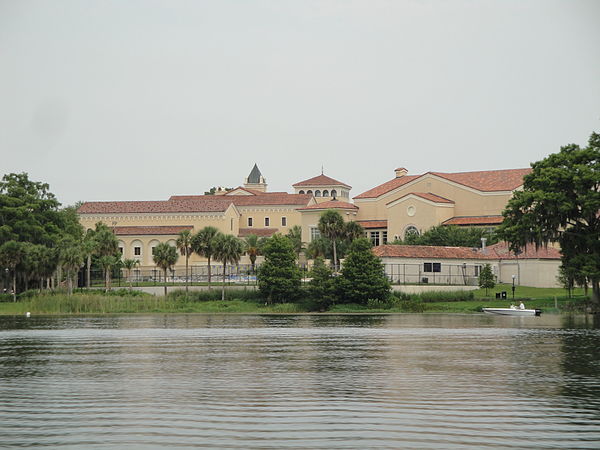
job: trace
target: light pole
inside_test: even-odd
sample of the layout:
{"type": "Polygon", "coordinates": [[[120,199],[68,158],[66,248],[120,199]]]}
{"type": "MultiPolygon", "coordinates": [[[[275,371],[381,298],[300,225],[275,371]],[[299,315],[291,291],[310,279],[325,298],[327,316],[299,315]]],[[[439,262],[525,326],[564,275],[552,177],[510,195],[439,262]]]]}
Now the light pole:
{"type": "Polygon", "coordinates": [[[515,281],[516,275],[513,274],[512,277],[512,297],[514,301],[515,295],[515,281]]]}

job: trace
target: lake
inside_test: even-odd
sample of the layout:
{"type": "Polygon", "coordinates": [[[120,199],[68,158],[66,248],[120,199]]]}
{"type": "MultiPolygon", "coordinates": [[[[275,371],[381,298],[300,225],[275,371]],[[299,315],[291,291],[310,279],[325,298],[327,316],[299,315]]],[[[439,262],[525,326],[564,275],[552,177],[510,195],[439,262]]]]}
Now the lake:
{"type": "Polygon", "coordinates": [[[384,315],[191,315],[134,315],[91,317],[0,317],[0,447],[147,448],[177,447],[238,448],[525,448],[600,448],[600,323],[590,316],[499,317],[484,315],[404,314],[384,315]]]}

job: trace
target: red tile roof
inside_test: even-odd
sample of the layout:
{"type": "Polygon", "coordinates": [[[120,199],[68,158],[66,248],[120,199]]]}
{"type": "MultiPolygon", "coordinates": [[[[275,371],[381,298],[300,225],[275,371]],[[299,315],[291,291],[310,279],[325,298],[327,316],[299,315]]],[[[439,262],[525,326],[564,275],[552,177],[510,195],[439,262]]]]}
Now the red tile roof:
{"type": "Polygon", "coordinates": [[[360,209],[355,205],[350,203],[336,200],[331,200],[329,201],[323,202],[302,208],[298,208],[298,210],[312,210],[333,209],[347,209],[356,210],[360,209]]]}
{"type": "Polygon", "coordinates": [[[323,186],[338,185],[346,187],[350,189],[351,186],[327,176],[322,174],[315,177],[293,184],[293,187],[310,186],[323,186]]]}
{"type": "Polygon", "coordinates": [[[459,226],[470,225],[497,225],[503,222],[503,216],[493,215],[495,216],[461,216],[453,217],[443,222],[442,225],[455,225],[459,226]]]}
{"type": "Polygon", "coordinates": [[[279,230],[276,228],[240,228],[238,233],[238,237],[246,237],[250,235],[255,235],[259,237],[269,237],[278,232],[279,230]]]}
{"type": "Polygon", "coordinates": [[[112,229],[116,235],[175,235],[182,231],[187,230],[192,230],[194,226],[190,225],[185,226],[121,226],[113,227],[112,229]]]}
{"type": "Polygon", "coordinates": [[[374,247],[373,251],[376,256],[383,257],[412,258],[451,259],[471,259],[488,260],[511,259],[560,259],[561,255],[557,249],[550,247],[545,248],[543,247],[536,249],[534,245],[528,245],[523,252],[518,255],[509,251],[507,242],[502,242],[488,246],[483,254],[480,249],[473,250],[472,248],[466,247],[421,246],[415,245],[385,245],[374,247]]]}
{"type": "Polygon", "coordinates": [[[364,229],[383,228],[387,228],[387,220],[362,220],[356,222],[361,225],[364,229]]]}
{"type": "Polygon", "coordinates": [[[411,192],[406,194],[399,198],[387,203],[388,204],[392,203],[405,197],[410,195],[414,195],[427,200],[437,203],[443,203],[454,204],[455,202],[446,198],[437,195],[432,193],[415,192],[411,192]]]}
{"type": "Polygon", "coordinates": [[[309,194],[291,194],[280,192],[244,196],[205,195],[191,196],[172,196],[168,201],[136,201],[114,202],[85,202],[78,210],[78,214],[126,213],[162,213],[185,212],[224,212],[232,204],[238,206],[283,205],[306,206],[313,196],[309,194]]]}
{"type": "Polygon", "coordinates": [[[393,179],[367,191],[353,198],[359,199],[366,198],[376,198],[416,179],[424,176],[428,174],[434,175],[477,190],[485,192],[504,191],[511,191],[516,189],[523,184],[523,177],[531,172],[530,168],[523,169],[514,169],[482,171],[451,173],[435,172],[428,172],[422,175],[407,175],[393,179]]]}

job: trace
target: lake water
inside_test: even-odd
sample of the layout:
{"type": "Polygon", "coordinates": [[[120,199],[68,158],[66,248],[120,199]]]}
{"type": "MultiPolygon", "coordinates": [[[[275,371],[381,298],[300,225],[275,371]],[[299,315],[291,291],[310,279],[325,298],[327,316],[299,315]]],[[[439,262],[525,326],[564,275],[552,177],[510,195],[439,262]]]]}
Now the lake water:
{"type": "Polygon", "coordinates": [[[600,329],[591,317],[500,317],[481,315],[404,315],[323,316],[227,315],[171,315],[88,317],[0,317],[0,447],[39,446],[81,448],[217,447],[230,448],[596,448],[600,447],[600,329]]]}

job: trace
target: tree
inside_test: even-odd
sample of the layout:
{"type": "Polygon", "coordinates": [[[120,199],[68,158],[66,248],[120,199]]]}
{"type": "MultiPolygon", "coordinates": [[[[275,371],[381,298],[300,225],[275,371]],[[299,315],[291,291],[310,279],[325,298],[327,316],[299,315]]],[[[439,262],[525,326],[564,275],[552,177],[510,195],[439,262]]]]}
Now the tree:
{"type": "Polygon", "coordinates": [[[336,211],[331,209],[324,212],[321,216],[318,223],[318,229],[323,236],[331,240],[333,251],[333,262],[334,270],[337,270],[338,265],[336,245],[339,238],[343,236],[345,227],[343,217],[336,211]]]}
{"type": "Polygon", "coordinates": [[[223,264],[222,293],[221,301],[225,299],[225,287],[226,267],[227,263],[233,264],[237,264],[239,261],[243,252],[243,246],[241,240],[232,235],[228,235],[220,234],[215,241],[215,245],[214,258],[223,264]]]}
{"type": "Polygon", "coordinates": [[[350,303],[367,304],[367,300],[387,300],[390,293],[390,284],[385,274],[383,266],[379,258],[373,254],[371,242],[365,238],[360,238],[353,241],[348,254],[345,259],[338,282],[340,296],[342,301],[350,303]]]}
{"type": "Polygon", "coordinates": [[[349,221],[344,224],[344,232],[343,230],[344,239],[350,242],[350,244],[353,240],[366,236],[363,228],[360,224],[355,221],[349,221]]]}
{"type": "Polygon", "coordinates": [[[16,286],[17,271],[16,268],[25,256],[24,247],[23,243],[11,240],[4,243],[0,246],[0,262],[2,266],[12,272],[12,285],[13,301],[16,301],[17,284],[16,286]]]}
{"type": "Polygon", "coordinates": [[[185,262],[186,292],[188,292],[189,278],[188,274],[189,258],[193,251],[191,243],[192,239],[192,233],[188,230],[184,230],[179,233],[176,243],[176,246],[182,256],[185,256],[185,262]]]}
{"type": "Polygon", "coordinates": [[[486,288],[486,297],[488,294],[488,289],[493,289],[495,285],[494,277],[491,266],[490,264],[485,264],[481,270],[478,281],[480,288],[486,288]]]}
{"type": "Polygon", "coordinates": [[[122,265],[127,271],[127,273],[129,285],[129,290],[131,291],[132,290],[132,286],[131,271],[140,264],[139,260],[135,259],[125,259],[122,261],[122,265]]]}
{"type": "Polygon", "coordinates": [[[321,310],[325,310],[330,306],[335,303],[337,298],[335,281],[332,270],[326,266],[322,258],[317,258],[310,273],[311,280],[308,286],[308,291],[310,296],[318,305],[321,310]]]}
{"type": "Polygon", "coordinates": [[[211,259],[214,255],[215,251],[215,243],[217,239],[221,234],[216,227],[207,226],[202,229],[192,237],[191,246],[194,252],[199,255],[207,258],[208,274],[208,289],[211,290],[211,259]]]}
{"type": "Polygon", "coordinates": [[[327,258],[331,253],[331,245],[330,240],[326,238],[321,236],[321,237],[314,239],[308,244],[306,252],[307,256],[311,259],[315,259],[320,257],[327,258]]]}
{"type": "Polygon", "coordinates": [[[61,265],[65,271],[67,279],[68,293],[69,297],[73,292],[73,278],[84,264],[84,258],[82,250],[80,246],[77,242],[70,240],[61,248],[60,255],[60,261],[61,265]]]}
{"type": "Polygon", "coordinates": [[[95,239],[95,231],[92,229],[88,229],[85,234],[83,238],[82,247],[82,251],[85,259],[86,267],[86,288],[89,289],[91,282],[91,271],[92,257],[96,252],[97,243],[95,239]]]}
{"type": "Polygon", "coordinates": [[[249,257],[252,267],[252,272],[255,273],[255,264],[257,256],[261,254],[261,249],[262,243],[259,238],[255,235],[250,235],[245,238],[244,245],[244,251],[249,257]]]}
{"type": "Polygon", "coordinates": [[[296,255],[297,259],[299,259],[301,253],[304,247],[302,240],[302,228],[298,225],[294,225],[288,232],[286,236],[290,241],[296,255]]]}
{"type": "Polygon", "coordinates": [[[109,227],[99,221],[96,225],[94,234],[95,248],[96,255],[100,257],[100,265],[104,268],[105,286],[105,290],[109,292],[111,281],[111,270],[117,263],[120,259],[120,254],[118,257],[118,241],[113,232],[109,227]]]}
{"type": "Polygon", "coordinates": [[[600,134],[592,133],[587,147],[583,148],[573,144],[562,147],[560,151],[532,164],[532,172],[524,177],[523,190],[515,192],[503,214],[505,218],[498,231],[499,235],[510,243],[513,250],[518,250],[529,244],[540,246],[555,243],[560,244],[562,255],[562,265],[590,281],[592,286],[592,302],[596,309],[600,309],[600,214],[600,134]]]}
{"type": "Polygon", "coordinates": [[[416,233],[409,233],[404,240],[397,244],[406,245],[452,246],[477,247],[481,246],[481,239],[486,238],[488,244],[496,243],[498,239],[495,233],[490,232],[484,228],[478,227],[460,227],[453,225],[439,225],[431,228],[427,231],[420,235],[416,233]]]}
{"type": "Polygon", "coordinates": [[[171,269],[173,265],[177,262],[178,256],[176,248],[171,246],[167,243],[163,242],[158,244],[154,249],[153,261],[159,268],[163,270],[164,276],[164,295],[167,296],[167,271],[171,269]]]}
{"type": "Polygon", "coordinates": [[[226,192],[232,190],[232,188],[223,188],[211,187],[209,191],[205,191],[204,194],[205,195],[215,195],[218,189],[224,190],[226,192]]]}
{"type": "Polygon", "coordinates": [[[279,234],[275,234],[266,242],[263,248],[263,252],[265,260],[260,266],[258,270],[258,277],[259,289],[269,303],[294,299],[297,295],[301,284],[301,274],[299,269],[296,264],[296,258],[292,244],[289,239],[279,234]]]}

